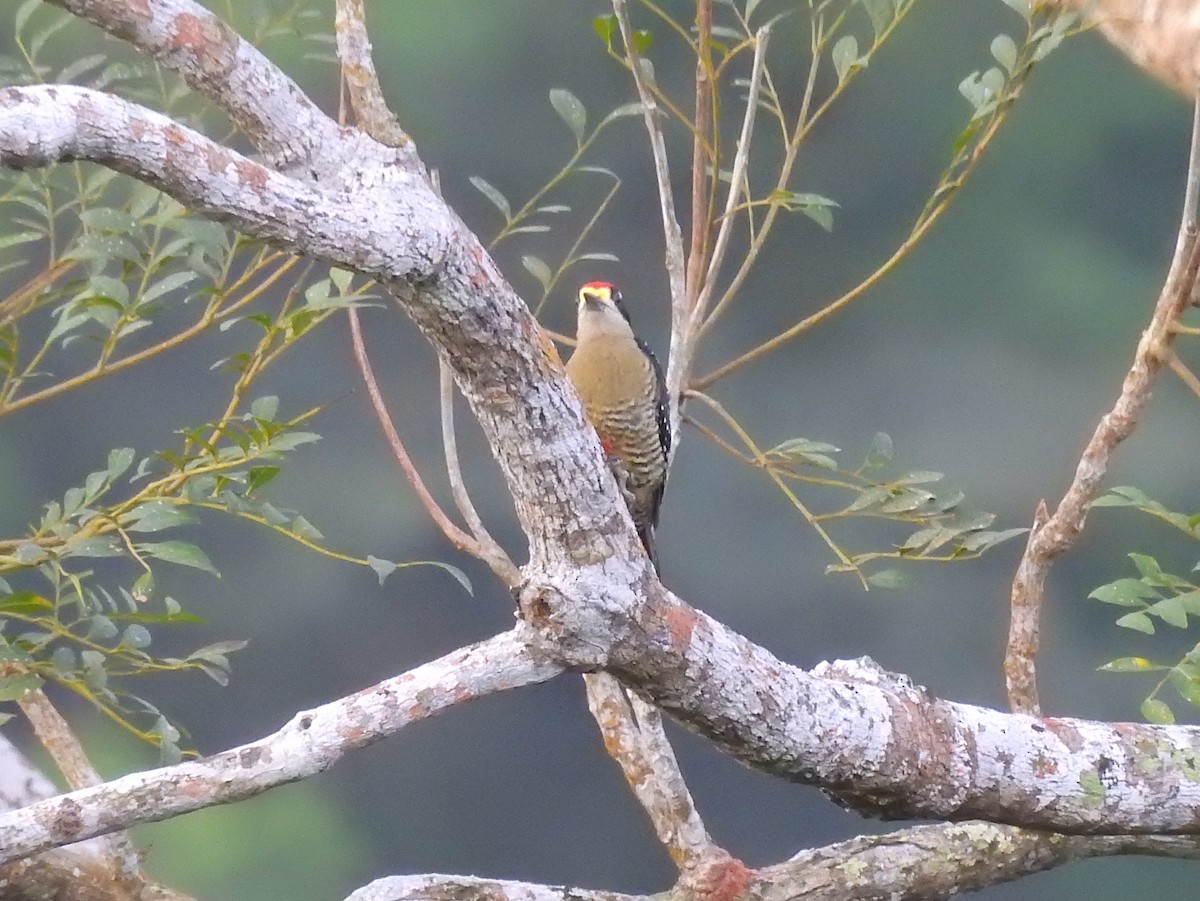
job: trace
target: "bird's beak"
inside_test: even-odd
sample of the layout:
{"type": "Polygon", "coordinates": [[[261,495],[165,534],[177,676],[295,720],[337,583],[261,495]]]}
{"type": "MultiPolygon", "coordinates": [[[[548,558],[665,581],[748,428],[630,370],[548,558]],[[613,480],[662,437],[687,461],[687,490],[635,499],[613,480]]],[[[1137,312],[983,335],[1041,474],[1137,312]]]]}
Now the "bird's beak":
{"type": "Polygon", "coordinates": [[[586,293],[581,296],[582,305],[586,310],[593,311],[599,311],[603,309],[604,305],[604,301],[597,295],[590,293],[586,293]]]}

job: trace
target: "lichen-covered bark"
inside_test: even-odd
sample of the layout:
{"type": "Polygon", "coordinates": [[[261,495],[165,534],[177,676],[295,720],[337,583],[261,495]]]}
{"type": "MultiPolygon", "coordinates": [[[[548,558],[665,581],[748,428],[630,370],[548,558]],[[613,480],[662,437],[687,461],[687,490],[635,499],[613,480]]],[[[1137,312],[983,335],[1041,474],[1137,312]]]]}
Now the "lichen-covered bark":
{"type": "MultiPolygon", "coordinates": [[[[553,346],[472,233],[432,188],[411,146],[389,147],[330,122],[284,77],[201,7],[183,0],[58,0],[176,69],[238,120],[268,157],[263,166],[159,115],[103,93],[61,85],[0,90],[0,165],[29,168],[77,158],[97,161],[161,188],[189,206],[255,236],[376,278],[395,298],[450,366],[500,465],[531,549],[518,599],[523,623],[516,631],[310,713],[264,740],[200,761],[130,776],[0,815],[0,860],[236,798],[322,770],[347,751],[451,704],[547,677],[566,667],[612,672],[699,733],[756,768],[828,789],[864,813],[947,820],[975,818],[1071,833],[1143,833],[1200,835],[1200,730],[1019,716],[948,702],[860,660],[806,671],[791,666],[672,595],[656,579],[553,346]]],[[[991,849],[1013,868],[1031,850],[1015,841],[991,849]]],[[[1039,861],[1070,858],[1062,844],[1038,845],[1039,861]]],[[[914,880],[895,896],[922,891],[914,880]]]]}

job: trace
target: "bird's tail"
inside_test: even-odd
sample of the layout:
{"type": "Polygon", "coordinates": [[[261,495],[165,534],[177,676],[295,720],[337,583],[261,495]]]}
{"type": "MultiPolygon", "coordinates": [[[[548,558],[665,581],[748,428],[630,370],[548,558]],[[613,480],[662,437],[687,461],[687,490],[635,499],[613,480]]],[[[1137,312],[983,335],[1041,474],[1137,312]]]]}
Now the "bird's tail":
{"type": "Polygon", "coordinates": [[[646,552],[651,561],[656,573],[660,573],[658,556],[653,526],[648,524],[643,526],[639,526],[637,530],[646,552]]]}

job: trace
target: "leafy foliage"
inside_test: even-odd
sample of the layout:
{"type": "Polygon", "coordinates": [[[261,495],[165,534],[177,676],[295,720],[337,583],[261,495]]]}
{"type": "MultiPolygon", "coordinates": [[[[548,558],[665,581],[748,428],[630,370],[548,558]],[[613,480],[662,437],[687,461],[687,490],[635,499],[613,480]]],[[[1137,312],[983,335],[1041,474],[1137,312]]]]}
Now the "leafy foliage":
{"type": "MultiPolygon", "coordinates": [[[[1200,584],[1164,570],[1156,558],[1147,554],[1129,553],[1129,557],[1137,571],[1137,577],[1125,577],[1100,586],[1089,594],[1089,598],[1125,609],[1115,622],[1118,626],[1148,635],[1155,635],[1159,624],[1182,630],[1194,628],[1200,621],[1200,584]]],[[[1161,663],[1139,656],[1120,657],[1103,665],[1100,671],[1114,673],[1160,673],[1159,681],[1142,703],[1142,715],[1152,722],[1169,723],[1174,721],[1173,709],[1159,696],[1169,683],[1183,702],[1200,707],[1200,642],[1174,663],[1161,663]]],[[[1121,485],[1094,501],[1092,507],[1129,507],[1162,521],[1196,540],[1200,540],[1200,514],[1188,515],[1172,511],[1137,488],[1121,485]]],[[[1198,562],[1191,572],[1200,570],[1198,562]]]]}
{"type": "Polygon", "coordinates": [[[728,452],[765,473],[836,555],[839,561],[826,567],[829,573],[854,572],[865,587],[896,588],[906,583],[906,572],[894,567],[878,569],[880,562],[950,562],[976,558],[993,547],[1027,531],[1024,527],[993,531],[994,514],[963,509],[964,493],[954,490],[938,492],[933,487],[945,477],[941,473],[924,470],[894,470],[894,441],[885,433],[876,433],[860,464],[852,469],[843,467],[836,458],[841,449],[829,443],[794,437],[763,451],[718,402],[697,393],[697,398],[720,416],[746,449],[742,450],[690,415],[689,421],[728,452]],[[830,535],[829,526],[834,523],[854,519],[873,519],[909,529],[909,534],[887,550],[848,552],[830,535]],[[824,511],[817,512],[795,492],[797,482],[834,499],[824,511]]]}
{"type": "MultiPolygon", "coordinates": [[[[151,650],[161,629],[202,623],[202,619],[156,589],[162,564],[220,574],[203,546],[180,536],[210,510],[252,521],[322,554],[382,572],[425,563],[443,567],[470,590],[462,572],[434,561],[397,563],[347,556],[326,548],[324,536],[303,514],[275,503],[267,491],[291,453],[320,438],[302,427],[319,411],[283,418],[277,396],[248,398],[255,381],[280,357],[332,316],[370,299],[369,285],[354,285],[351,274],[267,248],[217,223],[196,216],[162,193],[96,166],[73,163],[22,173],[0,172],[0,211],[8,224],[0,237],[0,276],[11,282],[0,301],[0,418],[71,392],[205,335],[233,349],[212,365],[232,376],[228,395],[213,421],[182,429],[172,444],[140,459],[131,447],[112,450],[104,466],[45,505],[39,519],[19,538],[0,538],[0,700],[18,701],[48,682],[77,694],[139,737],[159,745],[165,761],[179,758],[181,729],[130,688],[132,676],[199,670],[224,685],[230,674],[229,655],[245,644],[235,640],[206,645],[183,656],[156,656],[151,650]]],[[[165,110],[178,120],[197,123],[188,106],[193,99],[179,79],[151,64],[110,61],[108,52],[73,60],[60,70],[43,60],[54,54],[54,36],[82,24],[31,0],[15,13],[17,57],[0,59],[0,84],[85,80],[165,110]]],[[[292,23],[310,20],[292,5],[258,18],[258,39],[296,32],[292,23]]],[[[116,41],[103,49],[122,52],[116,41]]]]}
{"type": "Polygon", "coordinates": [[[574,140],[575,148],[565,165],[514,212],[512,203],[502,191],[480,176],[471,176],[470,183],[503,215],[504,223],[489,245],[492,249],[516,235],[548,233],[555,229],[553,224],[573,212],[569,205],[547,201],[554,190],[576,176],[598,176],[607,182],[607,189],[573,239],[572,243],[553,266],[536,254],[522,254],[521,261],[524,269],[536,280],[541,293],[534,312],[539,314],[551,293],[567,272],[580,263],[588,261],[616,262],[618,258],[613,253],[583,250],[585,243],[621,187],[621,178],[609,168],[583,162],[601,134],[620,120],[642,114],[642,105],[637,102],[623,105],[609,112],[589,132],[587,126],[589,115],[584,105],[569,89],[551,89],[549,97],[552,107],[567,126],[574,140]]]}

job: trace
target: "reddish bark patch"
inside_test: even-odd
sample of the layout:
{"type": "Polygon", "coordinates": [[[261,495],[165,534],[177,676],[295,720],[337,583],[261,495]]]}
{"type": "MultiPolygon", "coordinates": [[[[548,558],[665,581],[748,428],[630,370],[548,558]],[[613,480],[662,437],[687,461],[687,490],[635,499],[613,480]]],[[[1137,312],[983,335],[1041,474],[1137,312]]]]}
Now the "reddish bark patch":
{"type": "Polygon", "coordinates": [[[695,610],[682,605],[670,604],[665,611],[664,621],[665,620],[672,645],[680,649],[685,649],[690,643],[699,618],[695,610]]]}
{"type": "Polygon", "coordinates": [[[1046,718],[1042,720],[1042,724],[1061,741],[1065,744],[1070,751],[1077,752],[1083,747],[1084,741],[1077,729],[1069,723],[1055,718],[1046,718]]]}
{"type": "Polygon", "coordinates": [[[206,150],[206,161],[208,170],[212,174],[217,174],[224,171],[230,161],[229,154],[217,145],[209,145],[206,150]]]}
{"type": "Polygon", "coordinates": [[[168,46],[173,50],[187,55],[202,74],[210,78],[222,78],[232,69],[234,58],[234,50],[238,41],[236,34],[224,23],[210,15],[202,16],[189,13],[181,13],[175,17],[173,34],[168,46]]]}
{"type": "Polygon", "coordinates": [[[731,856],[724,855],[719,859],[700,864],[692,874],[686,875],[682,881],[683,896],[702,901],[733,901],[746,895],[752,886],[755,876],[754,872],[738,859],[731,856]]]}
{"type": "Polygon", "coordinates": [[[268,179],[267,170],[262,167],[247,160],[241,160],[236,165],[236,170],[240,180],[260,194],[265,191],[268,179]]]}
{"type": "Polygon", "coordinates": [[[1035,775],[1040,778],[1057,774],[1058,770],[1057,761],[1040,755],[1033,761],[1033,767],[1035,775]]]}

